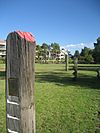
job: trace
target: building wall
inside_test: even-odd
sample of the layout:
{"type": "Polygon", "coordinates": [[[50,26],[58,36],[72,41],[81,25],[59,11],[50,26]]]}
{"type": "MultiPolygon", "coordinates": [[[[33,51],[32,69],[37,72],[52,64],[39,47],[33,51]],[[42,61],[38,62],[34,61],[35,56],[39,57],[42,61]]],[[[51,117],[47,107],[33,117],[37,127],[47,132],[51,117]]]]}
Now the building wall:
{"type": "Polygon", "coordinates": [[[6,41],[2,40],[0,40],[0,57],[4,57],[6,54],[6,41]]]}

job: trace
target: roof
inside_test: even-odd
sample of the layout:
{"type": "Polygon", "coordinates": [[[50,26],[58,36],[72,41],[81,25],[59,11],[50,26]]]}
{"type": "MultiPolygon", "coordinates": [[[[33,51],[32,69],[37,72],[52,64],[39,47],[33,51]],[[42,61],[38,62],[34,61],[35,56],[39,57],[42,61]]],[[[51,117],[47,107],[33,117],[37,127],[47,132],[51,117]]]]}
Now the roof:
{"type": "Polygon", "coordinates": [[[0,45],[5,45],[6,43],[6,41],[4,40],[0,40],[0,45]]]}
{"type": "Polygon", "coordinates": [[[28,32],[16,31],[16,32],[20,37],[25,39],[26,40],[31,42],[35,42],[35,40],[34,36],[30,33],[28,32]]]}

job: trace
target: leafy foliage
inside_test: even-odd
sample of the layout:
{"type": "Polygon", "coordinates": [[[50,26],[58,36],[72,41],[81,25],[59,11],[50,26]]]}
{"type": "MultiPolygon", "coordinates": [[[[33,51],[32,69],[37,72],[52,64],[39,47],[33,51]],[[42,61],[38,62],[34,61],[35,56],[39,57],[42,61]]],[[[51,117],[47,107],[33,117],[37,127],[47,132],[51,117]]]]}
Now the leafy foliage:
{"type": "Polygon", "coordinates": [[[61,53],[60,52],[60,45],[57,43],[51,43],[51,50],[53,59],[56,58],[57,60],[57,54],[61,53]]]}
{"type": "Polygon", "coordinates": [[[86,63],[84,64],[89,63],[87,64],[93,63],[94,59],[93,58],[93,50],[89,48],[85,47],[84,47],[81,52],[80,54],[78,50],[75,51],[74,57],[77,57],[78,59],[78,63],[86,63]]]}
{"type": "Polygon", "coordinates": [[[97,43],[94,43],[94,49],[92,49],[85,47],[83,48],[80,54],[79,55],[79,51],[77,49],[75,52],[74,57],[78,57],[79,61],[79,63],[93,63],[100,64],[100,37],[97,38],[97,43]]]}
{"type": "Polygon", "coordinates": [[[48,53],[49,55],[48,50],[49,47],[48,44],[44,43],[43,43],[41,47],[42,49],[42,56],[45,61],[45,64],[48,57],[48,53]]]}
{"type": "Polygon", "coordinates": [[[74,58],[75,57],[79,58],[80,56],[80,54],[78,50],[76,50],[74,54],[74,58]]]}
{"type": "Polygon", "coordinates": [[[95,46],[94,50],[94,54],[93,54],[95,62],[98,63],[100,63],[100,37],[97,38],[97,43],[94,43],[94,48],[95,46]]]}
{"type": "Polygon", "coordinates": [[[38,45],[36,47],[36,60],[39,62],[43,62],[44,59],[45,64],[49,58],[50,59],[53,60],[51,59],[56,60],[58,59],[58,55],[60,52],[60,45],[57,43],[51,43],[51,45],[49,45],[45,43],[43,43],[42,46],[38,45]]]}

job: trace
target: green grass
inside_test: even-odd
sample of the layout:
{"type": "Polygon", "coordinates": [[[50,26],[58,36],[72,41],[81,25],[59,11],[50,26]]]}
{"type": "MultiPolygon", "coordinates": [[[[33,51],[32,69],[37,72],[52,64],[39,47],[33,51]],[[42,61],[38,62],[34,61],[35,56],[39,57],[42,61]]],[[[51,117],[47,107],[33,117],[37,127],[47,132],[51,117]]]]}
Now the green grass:
{"type": "MultiPolygon", "coordinates": [[[[64,64],[36,64],[35,69],[36,67],[36,72],[35,93],[36,113],[36,133],[94,133],[97,125],[97,115],[100,110],[100,81],[96,77],[96,72],[92,71],[79,71],[78,74],[79,76],[76,82],[72,80],[73,75],[72,74],[73,71],[66,72],[64,64]]],[[[1,77],[2,77],[0,81],[0,133],[5,133],[5,84],[4,77],[5,73],[3,73],[1,77]]]]}
{"type": "Polygon", "coordinates": [[[3,68],[5,68],[5,64],[0,64],[0,69],[3,68]]]}
{"type": "Polygon", "coordinates": [[[0,80],[0,133],[6,133],[6,121],[5,116],[6,118],[5,109],[5,81],[4,80],[0,80]]]}

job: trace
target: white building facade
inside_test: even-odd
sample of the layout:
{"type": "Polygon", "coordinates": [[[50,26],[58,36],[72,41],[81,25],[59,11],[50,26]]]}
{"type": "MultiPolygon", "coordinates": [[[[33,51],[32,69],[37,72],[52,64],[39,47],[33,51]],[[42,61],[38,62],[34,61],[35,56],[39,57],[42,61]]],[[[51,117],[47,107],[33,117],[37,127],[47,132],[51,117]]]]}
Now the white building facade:
{"type": "Polygon", "coordinates": [[[5,57],[6,55],[6,41],[2,40],[0,40],[0,57],[5,57]]]}

